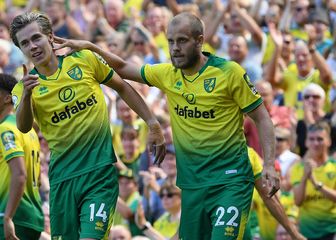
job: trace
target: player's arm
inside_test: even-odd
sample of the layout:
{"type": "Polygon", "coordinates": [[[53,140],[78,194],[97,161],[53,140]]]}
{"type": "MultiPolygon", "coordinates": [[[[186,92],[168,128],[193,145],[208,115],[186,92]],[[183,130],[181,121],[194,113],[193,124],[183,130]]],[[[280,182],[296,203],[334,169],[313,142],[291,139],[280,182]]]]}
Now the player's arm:
{"type": "Polygon", "coordinates": [[[17,126],[20,131],[24,133],[26,133],[30,131],[33,125],[33,121],[32,100],[32,91],[38,84],[39,86],[38,76],[28,74],[27,66],[23,65],[23,69],[24,75],[22,80],[24,87],[24,88],[21,100],[18,107],[16,111],[16,120],[17,126]]]}
{"type": "Polygon", "coordinates": [[[14,216],[23,194],[25,187],[27,176],[23,157],[16,157],[11,159],[8,163],[11,174],[9,193],[8,201],[6,206],[4,218],[4,230],[6,239],[17,239],[15,235],[15,230],[14,225],[12,220],[14,216]]]}
{"type": "Polygon", "coordinates": [[[273,124],[267,111],[264,105],[262,104],[247,114],[253,119],[257,127],[259,139],[260,139],[264,157],[264,166],[262,174],[263,185],[269,189],[269,198],[273,195],[279,190],[280,186],[280,180],[278,175],[275,170],[274,166],[275,156],[275,148],[274,150],[275,142],[275,138],[273,124]]]}
{"type": "Polygon", "coordinates": [[[141,69],[133,64],[126,61],[116,55],[106,51],[104,51],[96,45],[88,41],[80,40],[70,40],[61,38],[54,36],[54,42],[58,45],[55,45],[54,49],[59,49],[67,47],[71,50],[66,54],[68,55],[72,52],[79,51],[83,49],[87,49],[97,53],[104,58],[108,65],[114,69],[122,78],[127,79],[141,83],[145,83],[141,76],[141,69]]]}
{"type": "Polygon", "coordinates": [[[111,80],[105,83],[108,87],[112,88],[117,91],[119,95],[130,107],[132,109],[148,124],[149,130],[148,142],[153,149],[153,153],[155,154],[155,162],[161,163],[163,161],[165,154],[165,141],[159,123],[142,98],[126,81],[122,80],[118,74],[114,73],[111,80]]]}
{"type": "Polygon", "coordinates": [[[266,206],[274,218],[284,227],[294,240],[301,239],[305,239],[298,231],[294,224],[290,222],[284,210],[284,209],[276,195],[270,198],[266,195],[268,194],[265,188],[262,187],[262,182],[261,178],[258,178],[255,182],[255,187],[263,200],[266,206]]]}

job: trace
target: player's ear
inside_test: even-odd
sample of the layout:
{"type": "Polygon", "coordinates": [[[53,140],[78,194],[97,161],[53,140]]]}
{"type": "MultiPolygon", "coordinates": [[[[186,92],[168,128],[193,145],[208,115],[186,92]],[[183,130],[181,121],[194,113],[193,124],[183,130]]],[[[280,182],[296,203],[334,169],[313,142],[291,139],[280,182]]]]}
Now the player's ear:
{"type": "Polygon", "coordinates": [[[6,94],[5,99],[4,97],[4,101],[7,105],[8,104],[12,103],[12,98],[11,94],[6,94]]]}
{"type": "Polygon", "coordinates": [[[202,48],[204,40],[204,36],[202,35],[198,35],[200,36],[196,37],[196,41],[197,45],[198,48],[202,48]]]}

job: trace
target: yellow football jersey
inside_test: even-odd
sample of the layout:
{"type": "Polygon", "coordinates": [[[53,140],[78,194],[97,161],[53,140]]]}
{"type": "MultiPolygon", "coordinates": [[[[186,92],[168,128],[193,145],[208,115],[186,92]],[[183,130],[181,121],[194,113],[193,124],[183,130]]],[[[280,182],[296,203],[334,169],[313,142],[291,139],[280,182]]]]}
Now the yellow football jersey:
{"type": "MultiPolygon", "coordinates": [[[[56,72],[52,75],[48,77],[38,73],[36,69],[31,70],[31,74],[38,74],[40,85],[34,88],[32,94],[32,102],[34,118],[48,143],[51,153],[51,157],[49,171],[49,178],[52,185],[94,170],[100,167],[112,164],[116,160],[112,144],[112,139],[109,120],[104,96],[100,84],[110,80],[113,74],[113,70],[109,67],[101,57],[88,50],[83,50],[66,57],[59,56],[59,66],[56,72]]],[[[14,88],[12,93],[15,109],[19,105],[23,90],[23,84],[21,80],[14,88]]]]}
{"type": "Polygon", "coordinates": [[[209,59],[200,71],[192,76],[185,76],[180,69],[176,69],[172,64],[144,65],[141,71],[143,80],[149,84],[157,87],[163,91],[167,96],[176,153],[178,174],[177,179],[177,185],[181,188],[197,188],[247,180],[253,182],[253,176],[250,163],[248,159],[246,142],[243,131],[243,115],[259,106],[262,102],[260,95],[255,89],[244,70],[237,63],[217,57],[208,53],[204,53],[209,59]]]}

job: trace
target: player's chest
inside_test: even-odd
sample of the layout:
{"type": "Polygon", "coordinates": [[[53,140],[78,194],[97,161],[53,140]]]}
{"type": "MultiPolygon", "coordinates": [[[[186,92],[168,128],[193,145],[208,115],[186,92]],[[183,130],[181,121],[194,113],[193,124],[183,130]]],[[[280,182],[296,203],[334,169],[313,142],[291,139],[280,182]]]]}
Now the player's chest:
{"type": "Polygon", "coordinates": [[[77,101],[83,101],[87,98],[92,95],[95,89],[99,88],[99,84],[93,80],[93,78],[89,76],[83,76],[83,74],[80,78],[77,72],[77,77],[72,77],[67,73],[66,73],[59,76],[59,78],[55,79],[40,80],[40,85],[35,88],[33,92],[33,99],[35,107],[39,107],[44,109],[46,112],[48,109],[52,109],[56,106],[61,106],[70,104],[77,101]]]}
{"type": "Polygon", "coordinates": [[[171,81],[166,93],[169,100],[175,102],[184,102],[190,104],[206,104],[215,103],[223,100],[223,97],[227,91],[225,84],[223,81],[223,79],[217,76],[207,74],[209,75],[202,76],[193,80],[187,79],[182,76],[177,76],[173,79],[171,81]]]}

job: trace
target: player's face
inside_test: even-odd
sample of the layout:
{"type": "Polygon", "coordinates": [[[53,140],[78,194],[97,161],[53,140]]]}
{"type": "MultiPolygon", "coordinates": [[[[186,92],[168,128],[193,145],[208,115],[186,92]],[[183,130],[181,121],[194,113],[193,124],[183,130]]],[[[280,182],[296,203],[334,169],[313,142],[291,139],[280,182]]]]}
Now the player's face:
{"type": "Polygon", "coordinates": [[[167,37],[168,41],[170,54],[172,63],[176,68],[187,69],[193,68],[198,61],[200,57],[199,52],[199,42],[191,35],[190,27],[188,23],[179,23],[181,24],[169,25],[167,33],[167,37]]]}
{"type": "Polygon", "coordinates": [[[32,61],[35,66],[39,66],[48,65],[50,62],[51,56],[53,52],[52,47],[52,36],[51,34],[48,36],[42,33],[37,23],[33,22],[17,32],[16,36],[20,47],[22,51],[27,58],[32,61]]]}

